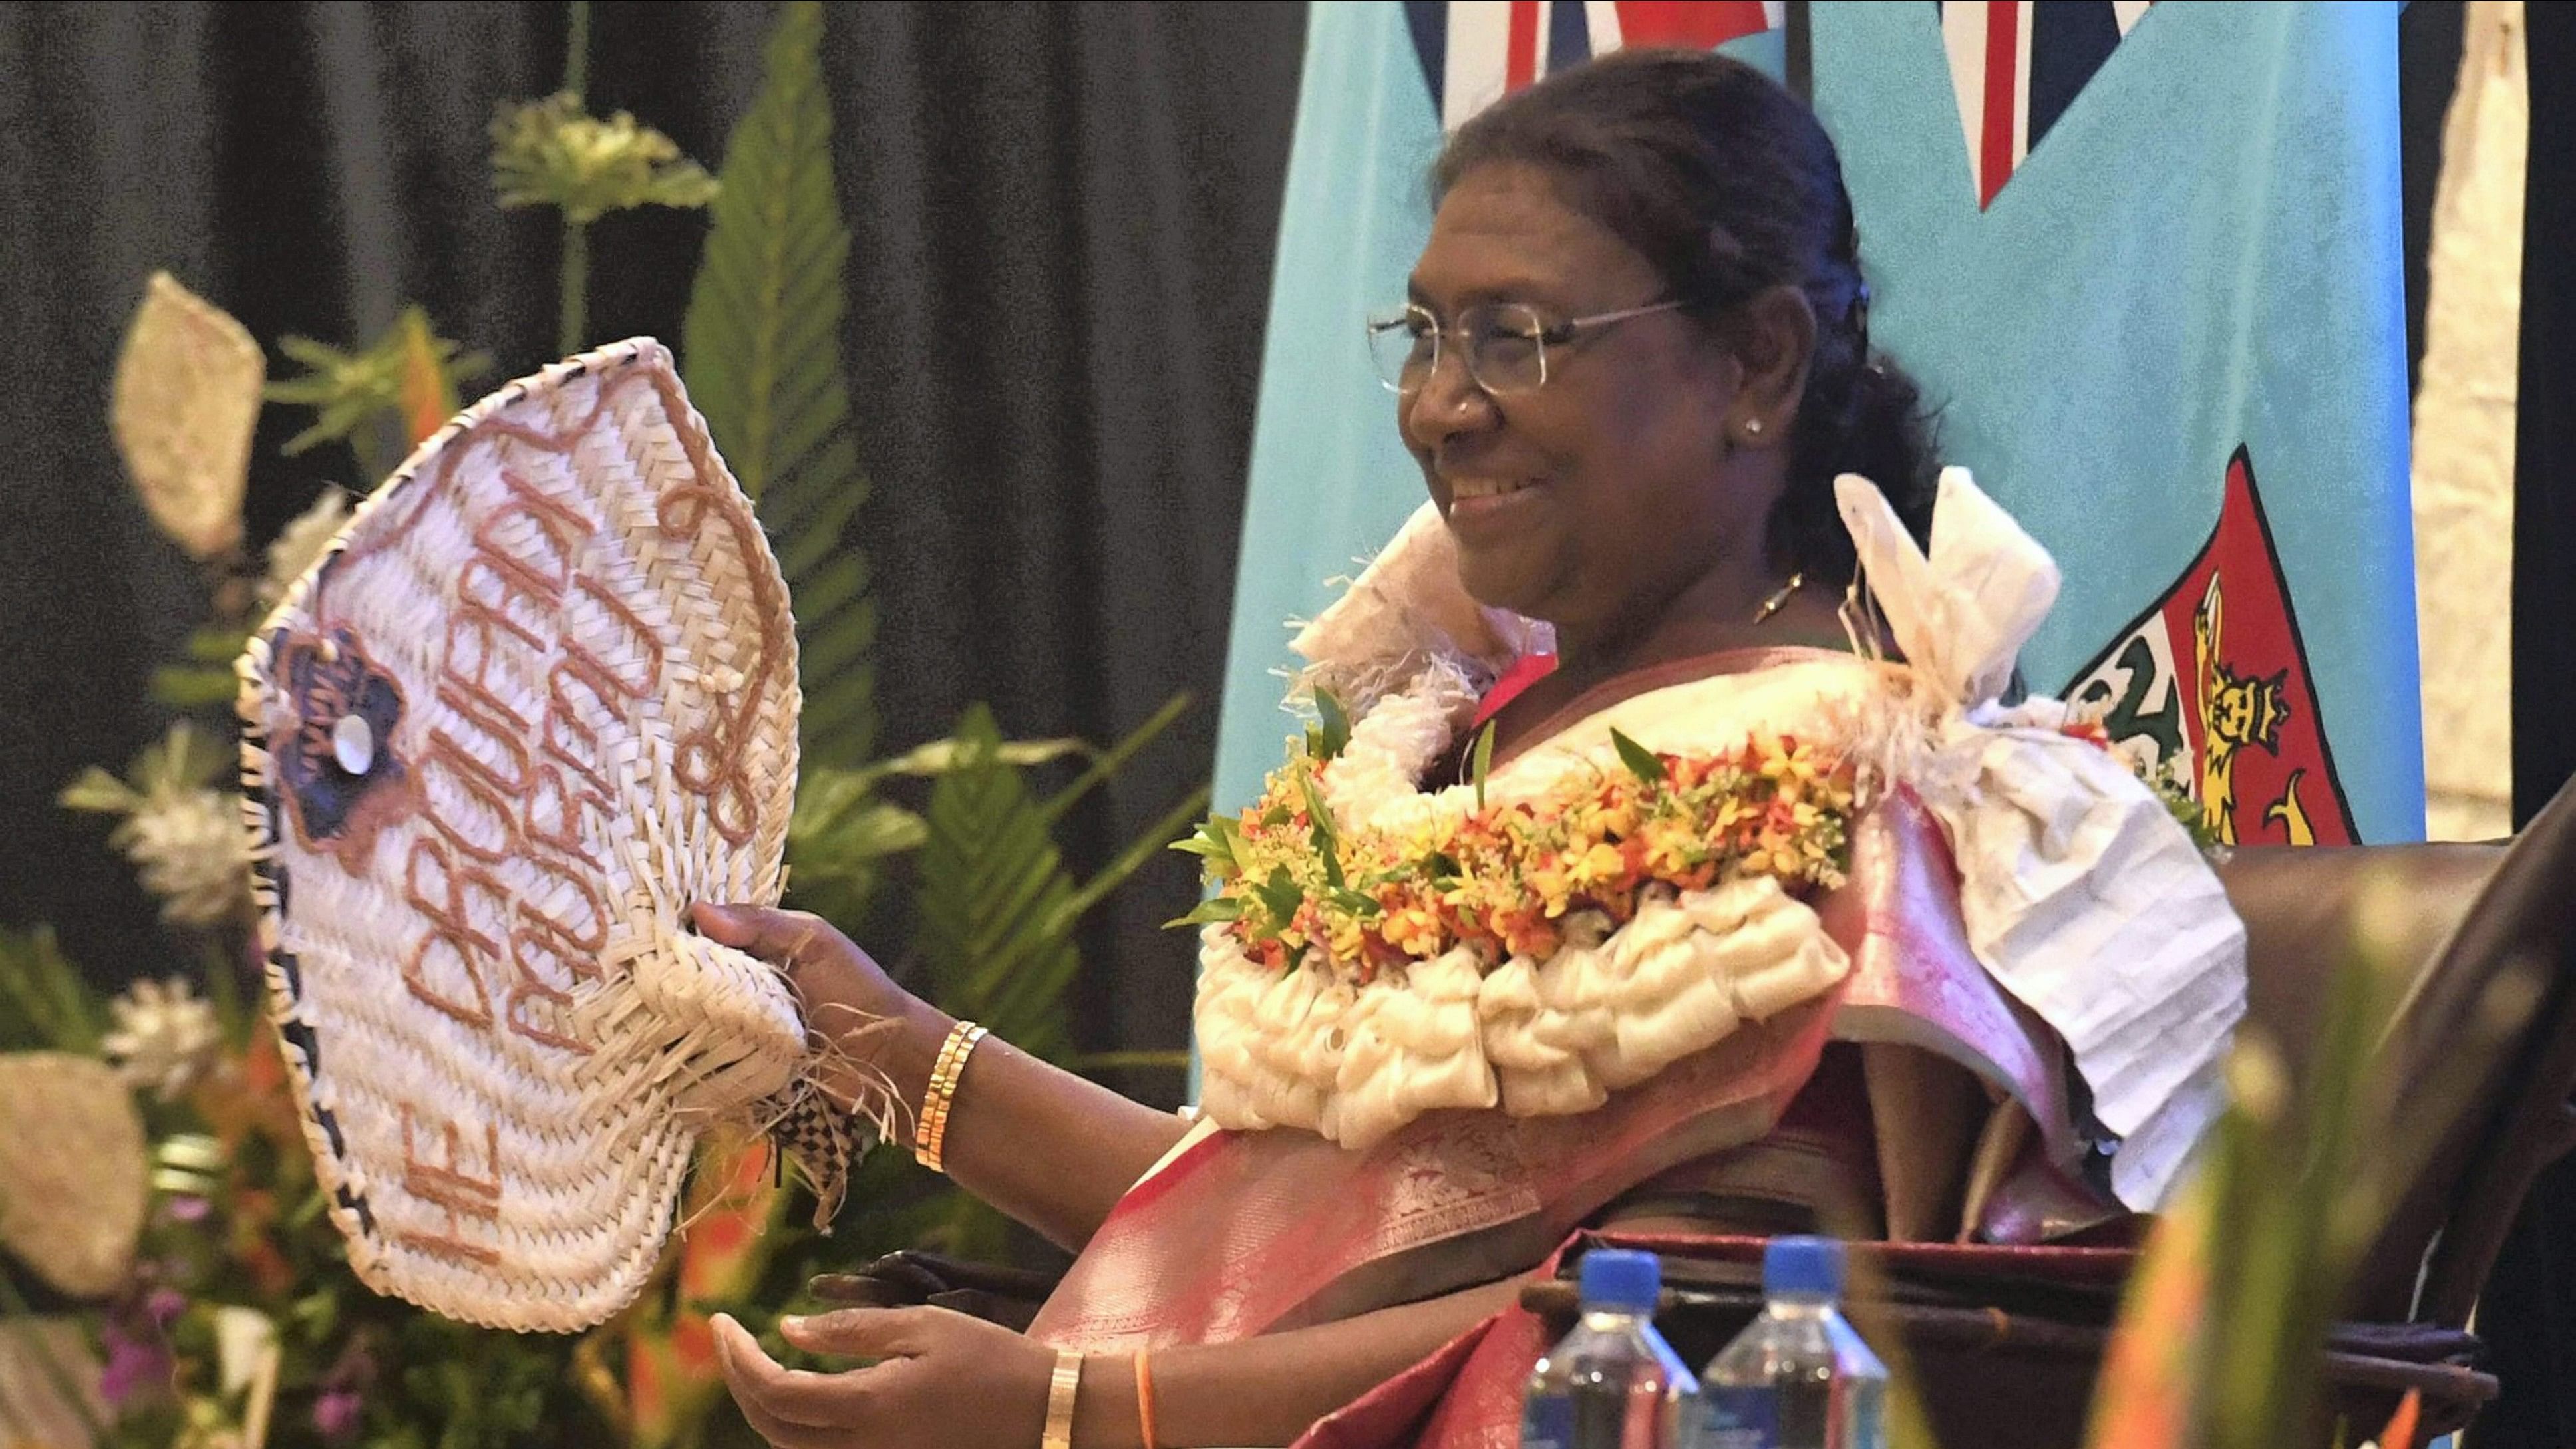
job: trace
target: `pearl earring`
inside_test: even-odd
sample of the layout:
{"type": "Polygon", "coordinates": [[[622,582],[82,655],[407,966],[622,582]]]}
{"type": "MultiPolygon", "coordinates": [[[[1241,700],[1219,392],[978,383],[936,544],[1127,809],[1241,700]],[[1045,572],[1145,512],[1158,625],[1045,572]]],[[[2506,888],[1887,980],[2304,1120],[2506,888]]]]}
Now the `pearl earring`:
{"type": "Polygon", "coordinates": [[[1748,438],[1760,436],[1763,426],[1761,421],[1757,418],[1747,420],[1743,426],[1743,432],[1748,438]]]}

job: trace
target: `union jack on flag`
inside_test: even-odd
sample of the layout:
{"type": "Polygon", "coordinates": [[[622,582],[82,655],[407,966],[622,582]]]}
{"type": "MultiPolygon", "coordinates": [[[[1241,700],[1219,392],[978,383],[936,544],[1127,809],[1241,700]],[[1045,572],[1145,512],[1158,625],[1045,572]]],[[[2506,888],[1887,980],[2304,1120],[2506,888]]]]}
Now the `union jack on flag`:
{"type": "Polygon", "coordinates": [[[1980,207],[1988,206],[2018,166],[2147,11],[2150,0],[2051,0],[1932,0],[1939,10],[1943,44],[1980,207]]]}
{"type": "Polygon", "coordinates": [[[1786,9],[1785,0],[1406,0],[1407,23],[1445,129],[1453,129],[1488,104],[1540,77],[1625,46],[1684,46],[1710,48],[1781,27],[1786,9]]]}

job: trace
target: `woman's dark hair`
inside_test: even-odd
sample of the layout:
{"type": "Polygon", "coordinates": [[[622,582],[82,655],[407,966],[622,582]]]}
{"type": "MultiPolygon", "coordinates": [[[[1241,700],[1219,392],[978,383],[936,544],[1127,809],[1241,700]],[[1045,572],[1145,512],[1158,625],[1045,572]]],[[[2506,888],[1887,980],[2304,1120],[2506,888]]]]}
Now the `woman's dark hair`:
{"type": "Polygon", "coordinates": [[[1937,467],[1918,387],[1896,364],[1868,351],[1867,302],[1852,208],[1831,141],[1809,108],[1754,68],[1704,50],[1624,50],[1555,75],[1480,112],[1450,138],[1431,175],[1435,202],[1471,170],[1497,162],[1533,165],[1553,174],[1565,202],[1606,227],[1654,265],[1671,297],[1691,299],[1690,312],[1708,322],[1770,287],[1789,284],[1803,291],[1817,319],[1816,343],[1790,444],[1787,484],[1770,521],[1770,547],[1788,565],[1838,581],[1852,575],[1855,555],[1832,496],[1834,477],[1852,471],[1875,481],[1918,539],[1927,538],[1937,467]]]}

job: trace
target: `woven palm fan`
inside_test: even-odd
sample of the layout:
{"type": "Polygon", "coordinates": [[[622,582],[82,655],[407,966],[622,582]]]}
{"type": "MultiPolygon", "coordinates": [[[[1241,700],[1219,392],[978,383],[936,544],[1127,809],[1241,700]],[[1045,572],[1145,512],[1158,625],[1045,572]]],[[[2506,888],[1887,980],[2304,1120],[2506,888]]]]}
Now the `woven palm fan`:
{"type": "Polygon", "coordinates": [[[241,662],[245,766],[273,1009],[305,1100],[306,1132],[354,1269],[369,1285],[462,1320],[515,1329],[574,1330],[605,1320],[632,1298],[654,1268],[697,1134],[728,1121],[779,1131],[830,1205],[853,1143],[807,1081],[807,1036],[787,985],[764,963],[690,933],[685,912],[695,902],[775,903],[796,773],[800,685],[786,588],[759,526],[658,343],[642,338],[588,353],[502,388],[439,431],[366,502],[254,638],[241,662]]]}

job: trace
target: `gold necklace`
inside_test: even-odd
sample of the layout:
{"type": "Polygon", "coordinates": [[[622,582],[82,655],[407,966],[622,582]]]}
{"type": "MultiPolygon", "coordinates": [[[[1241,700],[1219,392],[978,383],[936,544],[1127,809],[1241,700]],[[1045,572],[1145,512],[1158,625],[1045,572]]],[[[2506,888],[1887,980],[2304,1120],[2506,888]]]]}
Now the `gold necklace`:
{"type": "Polygon", "coordinates": [[[1756,627],[1765,622],[1782,608],[1794,593],[1800,589],[1804,581],[1803,570],[1794,574],[1786,584],[1766,599],[1759,607],[1752,622],[1756,627]]]}

